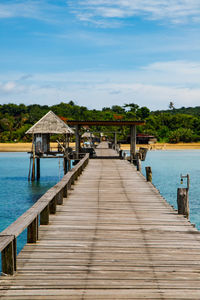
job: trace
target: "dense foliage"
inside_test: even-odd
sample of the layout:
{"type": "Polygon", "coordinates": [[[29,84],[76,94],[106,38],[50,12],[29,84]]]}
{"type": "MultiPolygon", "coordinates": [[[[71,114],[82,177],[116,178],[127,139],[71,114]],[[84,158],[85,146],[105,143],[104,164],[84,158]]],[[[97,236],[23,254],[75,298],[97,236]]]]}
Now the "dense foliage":
{"type": "MultiPolygon", "coordinates": [[[[132,103],[126,104],[122,106],[115,105],[111,107],[105,107],[101,110],[91,110],[86,107],[77,105],[72,101],[66,103],[63,102],[57,105],[49,106],[43,106],[35,104],[27,106],[23,104],[18,105],[14,104],[8,104],[0,105],[0,142],[8,142],[29,141],[31,137],[26,135],[25,132],[45,114],[50,110],[59,116],[64,120],[143,120],[147,121],[145,126],[139,126],[138,132],[154,135],[161,142],[169,142],[173,143],[182,142],[195,142],[200,141],[200,107],[188,108],[183,107],[179,109],[175,109],[171,102],[170,109],[165,111],[151,111],[146,107],[140,107],[136,104],[132,103]]],[[[129,128],[114,128],[109,128],[112,131],[118,131],[121,139],[127,139],[129,132],[129,128]]],[[[92,130],[101,131],[108,131],[108,128],[97,127],[92,130]]]]}

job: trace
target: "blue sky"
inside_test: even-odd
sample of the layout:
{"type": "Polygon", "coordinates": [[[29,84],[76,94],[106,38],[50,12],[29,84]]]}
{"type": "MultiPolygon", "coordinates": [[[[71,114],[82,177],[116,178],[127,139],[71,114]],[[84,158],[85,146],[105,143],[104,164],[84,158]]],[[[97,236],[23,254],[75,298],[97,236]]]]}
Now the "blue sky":
{"type": "Polygon", "coordinates": [[[72,0],[40,0],[0,0],[0,103],[20,103],[31,104],[36,103],[49,105],[72,100],[79,105],[84,105],[90,108],[99,108],[133,102],[141,106],[147,106],[152,109],[167,109],[170,101],[175,102],[175,107],[200,105],[200,0],[72,0]]]}

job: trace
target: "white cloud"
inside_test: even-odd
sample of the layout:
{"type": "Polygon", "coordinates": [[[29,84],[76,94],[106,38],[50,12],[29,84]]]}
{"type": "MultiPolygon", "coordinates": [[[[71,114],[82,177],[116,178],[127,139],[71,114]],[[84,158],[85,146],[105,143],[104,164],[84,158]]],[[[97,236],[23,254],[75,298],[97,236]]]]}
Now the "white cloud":
{"type": "Polygon", "coordinates": [[[200,62],[171,61],[169,62],[158,62],[133,71],[103,72],[94,72],[90,71],[57,73],[33,74],[0,74],[0,103],[6,103],[12,101],[19,103],[23,102],[27,104],[36,103],[51,105],[62,101],[66,101],[74,100],[77,104],[86,106],[92,108],[101,108],[105,106],[111,106],[115,104],[122,105],[128,102],[134,102],[142,106],[147,106],[152,109],[167,109],[170,101],[174,102],[176,107],[189,106],[196,106],[200,105],[200,85],[199,81],[200,75],[200,62]],[[2,81],[7,77],[7,81],[2,81]]]}
{"type": "Polygon", "coordinates": [[[24,91],[25,89],[26,88],[22,85],[17,83],[18,82],[12,81],[7,81],[5,82],[0,82],[0,96],[8,96],[12,95],[16,96],[17,93],[20,93],[24,91]]]}
{"type": "Polygon", "coordinates": [[[35,18],[40,14],[39,3],[38,1],[17,1],[19,2],[13,1],[15,2],[7,3],[0,3],[0,18],[4,18],[21,17],[28,17],[35,18]]]}
{"type": "Polygon", "coordinates": [[[74,1],[69,1],[72,10],[74,14],[76,14],[79,19],[94,22],[97,18],[102,19],[110,19],[117,18],[122,19],[135,16],[142,16],[147,19],[160,20],[165,22],[170,20],[170,22],[175,23],[180,23],[189,21],[199,22],[200,8],[200,4],[199,0],[80,0],[74,4],[74,1]]]}
{"type": "Polygon", "coordinates": [[[9,18],[22,18],[35,19],[47,22],[56,23],[60,21],[63,10],[63,8],[58,5],[54,4],[51,3],[51,1],[45,0],[12,0],[10,1],[2,1],[0,4],[0,19],[9,18]]]}

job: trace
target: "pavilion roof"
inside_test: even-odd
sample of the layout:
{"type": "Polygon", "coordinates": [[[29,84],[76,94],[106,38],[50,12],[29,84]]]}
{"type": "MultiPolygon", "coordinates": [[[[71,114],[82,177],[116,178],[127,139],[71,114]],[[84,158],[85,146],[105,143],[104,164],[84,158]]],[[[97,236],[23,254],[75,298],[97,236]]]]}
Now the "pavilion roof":
{"type": "Polygon", "coordinates": [[[87,126],[85,125],[92,126],[123,126],[140,125],[145,125],[145,121],[112,121],[104,121],[100,120],[94,121],[83,121],[69,120],[68,119],[67,124],[74,126],[75,125],[87,126]]]}
{"type": "Polygon", "coordinates": [[[66,124],[56,115],[51,111],[50,111],[45,115],[35,124],[25,133],[28,134],[39,134],[37,133],[46,134],[74,134],[74,131],[66,124]]]}

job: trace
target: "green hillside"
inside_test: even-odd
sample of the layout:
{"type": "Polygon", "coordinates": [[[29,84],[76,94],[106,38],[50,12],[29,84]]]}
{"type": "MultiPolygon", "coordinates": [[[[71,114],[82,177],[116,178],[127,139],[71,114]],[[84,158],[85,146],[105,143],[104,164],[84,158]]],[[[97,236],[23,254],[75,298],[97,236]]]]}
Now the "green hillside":
{"type": "MultiPolygon", "coordinates": [[[[173,108],[168,110],[156,111],[151,111],[146,107],[140,107],[136,104],[132,103],[125,104],[122,106],[115,105],[111,107],[105,107],[101,110],[89,109],[86,107],[77,105],[72,101],[66,103],[62,102],[59,104],[51,106],[43,106],[35,104],[27,106],[23,104],[18,105],[10,103],[8,104],[0,105],[0,142],[12,142],[29,141],[31,137],[24,134],[27,130],[45,114],[50,110],[51,110],[65,121],[68,120],[109,120],[146,120],[146,126],[139,126],[137,132],[154,135],[161,142],[169,142],[173,143],[182,142],[196,142],[200,141],[200,106],[196,107],[181,108],[177,109],[173,108]]],[[[126,139],[129,134],[129,128],[116,128],[112,127],[111,131],[118,130],[120,139],[126,139]]],[[[95,130],[107,131],[108,129],[101,127],[97,127],[92,129],[95,130]]]]}

